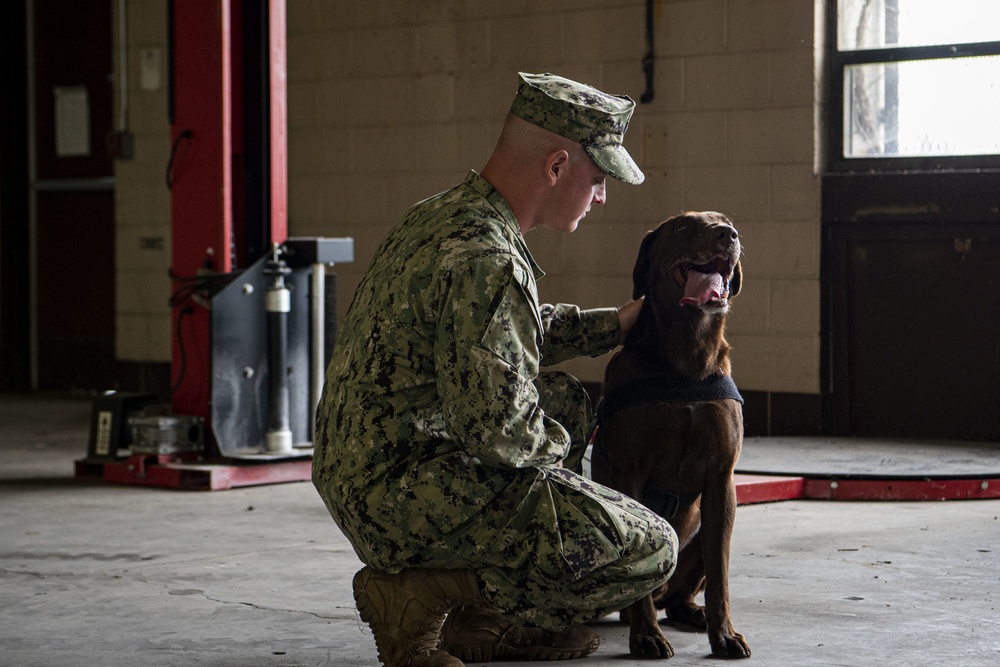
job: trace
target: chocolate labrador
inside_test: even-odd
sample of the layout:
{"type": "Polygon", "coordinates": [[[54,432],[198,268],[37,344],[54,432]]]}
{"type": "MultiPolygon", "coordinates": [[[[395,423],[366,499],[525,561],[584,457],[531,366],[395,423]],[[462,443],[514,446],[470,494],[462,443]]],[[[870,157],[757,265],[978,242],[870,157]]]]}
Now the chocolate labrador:
{"type": "Polygon", "coordinates": [[[641,658],[668,658],[675,651],[657,625],[657,608],[664,608],[669,619],[708,631],[712,654],[726,658],[745,658],[751,653],[744,637],[734,629],[730,616],[728,585],[729,549],[737,507],[733,474],[743,441],[742,400],[730,376],[729,346],[724,338],[724,326],[731,299],[741,290],[741,239],[731,220],[717,212],[689,212],[667,219],[643,239],[633,273],[634,298],[645,297],[638,319],[621,348],[608,363],[592,457],[592,478],[639,500],[668,520],[677,533],[680,549],[677,568],[668,583],[622,612],[622,618],[630,623],[630,653],[641,658]],[[700,592],[705,594],[704,608],[695,603],[700,592]]]}

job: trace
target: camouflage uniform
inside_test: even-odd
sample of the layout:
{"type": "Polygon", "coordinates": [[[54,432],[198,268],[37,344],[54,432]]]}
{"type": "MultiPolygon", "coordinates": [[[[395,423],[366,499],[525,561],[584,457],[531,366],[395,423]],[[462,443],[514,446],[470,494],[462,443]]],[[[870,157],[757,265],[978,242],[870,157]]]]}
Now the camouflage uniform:
{"type": "Polygon", "coordinates": [[[583,310],[571,305],[539,305],[535,280],[542,275],[528,252],[515,217],[503,197],[483,178],[473,171],[462,184],[414,206],[384,239],[358,288],[335,346],[318,415],[313,481],[330,512],[365,564],[388,573],[415,566],[474,570],[483,587],[483,599],[522,624],[558,629],[620,609],[666,581],[676,562],[676,536],[665,521],[637,503],[566,468],[578,467],[592,411],[579,381],[564,373],[539,373],[540,365],[608,351],[617,344],[620,332],[616,309],[583,310]]]}

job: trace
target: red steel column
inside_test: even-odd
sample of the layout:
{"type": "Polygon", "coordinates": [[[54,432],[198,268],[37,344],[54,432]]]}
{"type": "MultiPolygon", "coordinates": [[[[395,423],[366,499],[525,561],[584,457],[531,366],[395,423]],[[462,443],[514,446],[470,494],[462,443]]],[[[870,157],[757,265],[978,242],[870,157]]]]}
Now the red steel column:
{"type": "Polygon", "coordinates": [[[269,0],[269,42],[270,104],[271,212],[270,221],[271,241],[281,243],[288,238],[287,201],[287,73],[286,50],[286,0],[269,0]]]}
{"type": "MultiPolygon", "coordinates": [[[[174,123],[171,132],[174,150],[170,169],[172,220],[171,269],[176,277],[192,278],[203,268],[216,272],[231,272],[232,206],[231,67],[230,0],[173,0],[174,123]]],[[[209,417],[211,367],[208,310],[196,300],[186,300],[176,305],[173,314],[175,323],[180,316],[180,336],[173,336],[172,382],[176,383],[182,371],[184,375],[172,398],[174,412],[209,417]]],[[[185,289],[190,284],[183,280],[174,280],[175,291],[185,289]]]]}

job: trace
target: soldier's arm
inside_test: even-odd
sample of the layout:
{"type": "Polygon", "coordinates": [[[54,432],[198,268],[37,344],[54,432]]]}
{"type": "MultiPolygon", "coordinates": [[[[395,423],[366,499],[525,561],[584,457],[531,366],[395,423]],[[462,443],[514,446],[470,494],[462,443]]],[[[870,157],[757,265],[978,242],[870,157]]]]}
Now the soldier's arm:
{"type": "Polygon", "coordinates": [[[568,304],[544,305],[540,308],[543,336],[543,343],[541,347],[542,365],[547,366],[583,356],[598,356],[609,351],[620,343],[622,325],[617,308],[606,308],[582,310],[576,306],[568,304]]]}
{"type": "Polygon", "coordinates": [[[567,431],[540,408],[534,379],[539,371],[541,323],[528,287],[528,279],[522,267],[501,258],[489,258],[483,262],[472,262],[449,272],[447,292],[439,317],[435,353],[438,375],[438,390],[450,436],[469,454],[488,466],[521,467],[556,463],[566,455],[571,440],[567,431]]]}

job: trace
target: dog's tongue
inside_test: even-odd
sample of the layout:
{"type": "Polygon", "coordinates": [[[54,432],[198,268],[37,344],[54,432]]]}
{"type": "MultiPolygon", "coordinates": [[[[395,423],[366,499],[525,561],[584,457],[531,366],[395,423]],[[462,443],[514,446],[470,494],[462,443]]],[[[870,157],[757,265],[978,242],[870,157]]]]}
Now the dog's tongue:
{"type": "Polygon", "coordinates": [[[721,299],[724,291],[722,274],[717,273],[705,274],[692,270],[688,272],[684,295],[680,301],[680,305],[702,305],[712,300],[721,299]]]}

